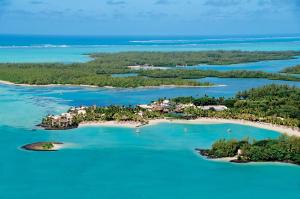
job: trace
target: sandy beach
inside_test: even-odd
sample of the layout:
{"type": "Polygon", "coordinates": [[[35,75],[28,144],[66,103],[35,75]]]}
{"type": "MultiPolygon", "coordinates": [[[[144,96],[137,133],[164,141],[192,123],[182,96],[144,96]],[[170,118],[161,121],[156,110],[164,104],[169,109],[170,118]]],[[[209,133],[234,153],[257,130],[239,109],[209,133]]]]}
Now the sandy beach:
{"type": "Polygon", "coordinates": [[[64,144],[60,143],[61,144],[57,143],[53,143],[53,148],[51,149],[55,150],[59,150],[63,148],[64,148],[64,144]]]}
{"type": "MultiPolygon", "coordinates": [[[[148,125],[155,125],[161,123],[169,123],[190,124],[227,124],[225,123],[244,125],[260,128],[265,129],[276,131],[280,133],[285,134],[291,136],[296,136],[300,137],[300,133],[299,129],[284,126],[269,124],[270,123],[254,122],[242,120],[225,119],[209,118],[198,118],[200,119],[190,120],[176,120],[164,119],[150,120],[148,125]]],[[[82,123],[78,126],[80,127],[97,126],[120,127],[131,128],[136,128],[142,125],[141,123],[133,122],[123,122],[110,121],[106,122],[88,122],[82,123]]]]}
{"type": "Polygon", "coordinates": [[[80,128],[81,127],[91,127],[96,126],[111,127],[115,127],[132,128],[136,128],[142,125],[140,124],[142,123],[134,122],[123,122],[111,121],[108,121],[104,122],[86,122],[80,123],[78,127],[80,128]]]}
{"type": "Polygon", "coordinates": [[[236,155],[235,157],[226,157],[222,158],[208,159],[206,157],[207,160],[221,162],[231,162],[229,161],[236,160],[237,159],[236,155]]]}
{"type": "MultiPolygon", "coordinates": [[[[44,85],[26,84],[19,84],[7,81],[0,80],[0,84],[11,85],[15,86],[32,87],[61,87],[65,86],[74,87],[78,87],[97,88],[105,88],[110,89],[123,88],[121,87],[105,86],[101,87],[93,85],[89,85],[79,84],[81,85],[73,84],[48,84],[44,85]]],[[[123,89],[127,89],[140,88],[140,89],[145,88],[150,88],[148,89],[155,88],[199,88],[218,87],[223,87],[228,85],[211,85],[199,86],[181,85],[163,85],[159,86],[149,86],[131,87],[127,87],[123,89]]]]}
{"type": "Polygon", "coordinates": [[[299,136],[300,138],[300,133],[299,129],[285,126],[276,125],[268,123],[257,122],[253,122],[244,120],[224,119],[212,118],[197,118],[199,119],[191,120],[168,120],[164,119],[160,120],[154,120],[149,122],[150,125],[164,122],[165,124],[166,122],[173,123],[192,124],[222,124],[229,123],[234,124],[245,125],[259,128],[271,130],[279,132],[283,134],[286,134],[290,136],[299,136]]]}
{"type": "Polygon", "coordinates": [[[53,87],[68,86],[81,87],[85,87],[98,88],[98,86],[90,85],[81,85],[65,84],[50,84],[42,85],[26,84],[17,84],[12,82],[0,80],[0,84],[12,85],[16,86],[31,87],[53,87]]]}

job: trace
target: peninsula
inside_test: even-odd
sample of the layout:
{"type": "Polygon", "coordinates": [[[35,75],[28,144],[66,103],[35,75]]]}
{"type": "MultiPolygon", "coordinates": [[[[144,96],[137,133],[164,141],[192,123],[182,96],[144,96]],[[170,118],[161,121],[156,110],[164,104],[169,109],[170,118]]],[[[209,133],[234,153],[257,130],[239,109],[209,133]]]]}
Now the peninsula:
{"type": "Polygon", "coordinates": [[[300,108],[299,106],[300,92],[299,88],[282,85],[269,85],[263,87],[237,93],[235,97],[231,98],[217,98],[206,96],[201,98],[185,97],[180,97],[172,99],[160,99],[149,104],[141,104],[135,107],[115,106],[99,107],[95,106],[87,107],[77,107],[69,109],[68,112],[60,115],[50,115],[45,117],[42,121],[41,126],[49,130],[65,129],[76,128],[80,125],[93,124],[114,123],[118,123],[122,126],[133,126],[135,127],[143,125],[150,124],[163,119],[174,120],[184,120],[189,121],[194,120],[198,120],[202,118],[208,118],[218,120],[248,121],[248,125],[259,124],[262,126],[269,124],[279,128],[276,129],[286,129],[291,131],[290,135],[300,136],[299,128],[300,126],[300,108]]]}
{"type": "Polygon", "coordinates": [[[143,87],[176,86],[188,87],[199,86],[212,86],[212,84],[207,82],[202,82],[194,79],[209,77],[232,78],[262,78],[283,80],[296,81],[300,81],[300,78],[279,74],[251,71],[230,71],[226,72],[210,71],[202,71],[179,69],[175,66],[189,66],[203,64],[215,64],[220,65],[262,61],[267,60],[292,59],[296,56],[300,55],[299,51],[266,52],[262,51],[255,52],[237,51],[200,51],[198,52],[133,52],[92,54],[93,60],[86,63],[77,63],[67,64],[57,63],[51,64],[47,63],[33,64],[0,64],[0,83],[11,83],[21,85],[79,85],[103,87],[115,87],[130,88],[143,87]],[[115,74],[135,74],[135,76],[114,77],[115,74]]]}
{"type": "Polygon", "coordinates": [[[231,162],[239,163],[256,162],[278,162],[291,163],[300,165],[300,138],[293,136],[284,136],[284,135],[276,139],[270,139],[255,141],[256,140],[251,141],[251,142],[247,139],[241,141],[235,140],[226,140],[224,139],[217,141],[213,144],[211,149],[196,149],[200,154],[209,158],[210,159],[228,160],[231,162]]]}

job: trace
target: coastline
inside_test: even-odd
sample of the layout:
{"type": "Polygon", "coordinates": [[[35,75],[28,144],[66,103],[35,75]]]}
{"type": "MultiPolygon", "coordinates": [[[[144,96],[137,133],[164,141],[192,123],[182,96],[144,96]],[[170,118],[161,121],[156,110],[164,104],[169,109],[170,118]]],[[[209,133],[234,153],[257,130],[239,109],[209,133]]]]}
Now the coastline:
{"type": "Polygon", "coordinates": [[[93,127],[98,126],[115,127],[136,128],[143,126],[154,125],[162,123],[167,123],[188,124],[227,124],[225,123],[243,125],[275,131],[284,134],[291,136],[295,136],[300,137],[300,133],[299,129],[294,128],[290,127],[271,124],[270,123],[254,122],[243,120],[226,119],[210,118],[197,118],[199,119],[191,120],[178,120],[174,119],[172,120],[168,119],[164,119],[150,120],[148,124],[144,125],[140,123],[134,122],[118,122],[114,121],[102,122],[86,122],[79,124],[78,128],[83,127],[93,127]]]}
{"type": "Polygon", "coordinates": [[[48,84],[44,85],[26,84],[19,84],[7,81],[1,80],[0,79],[0,84],[16,86],[27,87],[77,87],[96,88],[117,89],[123,88],[124,89],[132,89],[136,88],[138,89],[147,88],[151,89],[152,88],[202,88],[219,87],[223,87],[228,85],[206,85],[200,86],[182,85],[168,85],[152,86],[148,86],[130,87],[122,87],[104,86],[102,87],[93,85],[89,85],[79,84],[80,85],[74,84],[48,84]]]}
{"type": "Polygon", "coordinates": [[[232,157],[216,158],[207,158],[207,157],[200,154],[202,158],[208,161],[211,161],[221,163],[229,163],[243,165],[278,165],[287,166],[285,165],[294,166],[298,166],[298,164],[289,162],[287,162],[281,161],[283,162],[277,161],[248,161],[242,162],[244,161],[239,161],[237,160],[237,156],[232,157]]]}

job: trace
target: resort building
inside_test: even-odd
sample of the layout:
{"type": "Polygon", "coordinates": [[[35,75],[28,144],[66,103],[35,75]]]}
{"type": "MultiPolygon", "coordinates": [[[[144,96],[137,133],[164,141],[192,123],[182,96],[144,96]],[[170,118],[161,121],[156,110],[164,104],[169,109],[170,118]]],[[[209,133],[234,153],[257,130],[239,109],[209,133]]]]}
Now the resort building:
{"type": "Polygon", "coordinates": [[[143,109],[147,109],[148,110],[153,108],[151,105],[143,104],[137,106],[143,109]]]}
{"type": "Polygon", "coordinates": [[[73,123],[72,118],[73,120],[73,116],[69,113],[64,113],[58,116],[49,116],[48,118],[51,122],[51,126],[63,127],[67,127],[72,125],[73,123]]]}
{"type": "Polygon", "coordinates": [[[146,64],[142,65],[135,65],[129,66],[127,67],[134,70],[138,70],[142,69],[145,70],[154,69],[156,68],[152,65],[146,64]]]}
{"type": "Polygon", "coordinates": [[[223,111],[228,109],[226,106],[222,105],[210,105],[206,106],[199,106],[197,107],[203,110],[210,110],[219,111],[223,111]]]}
{"type": "Polygon", "coordinates": [[[63,113],[60,115],[51,115],[47,117],[47,120],[51,127],[66,128],[71,126],[74,125],[74,117],[77,116],[85,116],[86,114],[86,107],[81,107],[83,106],[75,108],[76,107],[74,107],[70,109],[67,113],[63,113]]]}
{"type": "Polygon", "coordinates": [[[70,108],[69,112],[73,114],[81,114],[85,115],[86,113],[86,111],[87,107],[81,106],[79,107],[74,107],[70,108]]]}
{"type": "Polygon", "coordinates": [[[222,105],[213,105],[201,106],[197,106],[192,103],[184,104],[178,103],[177,105],[175,102],[168,100],[162,100],[154,102],[153,103],[149,105],[147,104],[138,105],[138,107],[151,111],[159,111],[165,113],[172,113],[170,112],[179,113],[183,113],[185,109],[190,108],[196,108],[201,109],[206,111],[210,110],[217,111],[223,111],[228,109],[226,106],[222,105]]]}
{"type": "Polygon", "coordinates": [[[196,106],[194,104],[190,103],[188,104],[177,104],[176,107],[175,112],[177,113],[181,113],[187,108],[195,108],[196,106]]]}

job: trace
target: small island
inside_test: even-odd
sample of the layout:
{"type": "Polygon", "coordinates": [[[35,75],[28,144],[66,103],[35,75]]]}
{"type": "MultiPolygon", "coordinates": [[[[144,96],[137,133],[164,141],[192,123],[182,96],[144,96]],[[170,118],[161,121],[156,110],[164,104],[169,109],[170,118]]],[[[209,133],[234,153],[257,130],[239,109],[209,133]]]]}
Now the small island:
{"type": "Polygon", "coordinates": [[[22,150],[23,149],[31,151],[56,151],[60,149],[62,147],[63,143],[59,142],[39,142],[35,143],[29,144],[22,146],[22,150]]]}
{"type": "Polygon", "coordinates": [[[293,136],[287,136],[283,135],[276,139],[270,139],[255,141],[255,140],[251,142],[247,139],[241,141],[235,140],[226,140],[224,139],[217,141],[213,144],[211,149],[196,149],[201,155],[209,158],[210,159],[228,160],[228,161],[237,163],[260,162],[277,162],[290,163],[300,165],[300,138],[293,136]]]}

